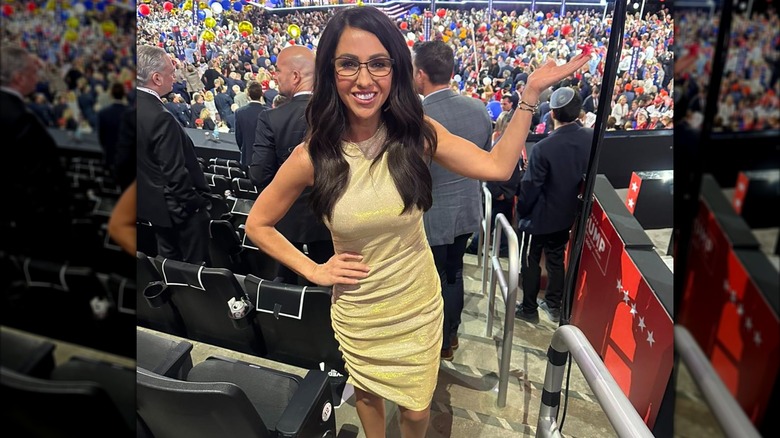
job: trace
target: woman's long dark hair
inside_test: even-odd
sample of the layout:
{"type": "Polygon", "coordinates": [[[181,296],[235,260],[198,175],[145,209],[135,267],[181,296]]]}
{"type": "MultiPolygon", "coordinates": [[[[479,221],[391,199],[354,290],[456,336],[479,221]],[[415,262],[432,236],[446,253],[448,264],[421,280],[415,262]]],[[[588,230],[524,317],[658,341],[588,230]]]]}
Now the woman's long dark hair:
{"type": "Polygon", "coordinates": [[[423,107],[412,82],[413,73],[410,51],[400,31],[385,14],[373,7],[364,6],[342,9],[333,16],[322,33],[317,51],[313,95],[307,108],[306,114],[309,127],[309,151],[314,167],[314,183],[311,196],[311,204],[316,215],[331,220],[334,206],[343,194],[348,183],[349,167],[342,151],[341,142],[348,129],[346,109],[339,96],[335,85],[334,54],[343,30],[348,26],[375,34],[394,60],[393,71],[393,84],[382,114],[387,130],[387,139],[373,165],[387,152],[388,158],[388,167],[396,187],[404,203],[403,214],[415,207],[427,211],[432,203],[432,181],[430,171],[424,159],[426,144],[431,157],[435,151],[437,139],[434,127],[424,119],[423,107]]]}

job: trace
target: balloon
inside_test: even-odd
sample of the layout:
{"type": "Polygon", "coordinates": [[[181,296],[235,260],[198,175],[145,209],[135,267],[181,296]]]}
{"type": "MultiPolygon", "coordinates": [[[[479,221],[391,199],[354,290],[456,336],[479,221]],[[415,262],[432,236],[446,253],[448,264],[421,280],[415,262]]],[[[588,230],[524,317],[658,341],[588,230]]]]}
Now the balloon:
{"type": "Polygon", "coordinates": [[[438,28],[439,33],[440,32],[444,32],[444,26],[440,25],[438,28]]]}
{"type": "Polygon", "coordinates": [[[83,4],[86,10],[92,10],[94,7],[94,5],[92,1],[90,0],[85,0],[83,4]]]}
{"type": "Polygon", "coordinates": [[[203,31],[201,35],[201,39],[211,42],[212,40],[213,42],[216,37],[216,36],[212,30],[208,29],[207,29],[203,31]]]}
{"type": "Polygon", "coordinates": [[[33,2],[31,1],[26,4],[26,7],[29,12],[33,12],[37,9],[37,5],[33,2]]]}
{"type": "Polygon", "coordinates": [[[77,41],[79,37],[78,33],[74,30],[73,29],[69,29],[65,31],[64,35],[64,39],[68,41],[73,42],[77,41]]]}
{"type": "Polygon", "coordinates": [[[407,39],[412,40],[414,40],[416,37],[414,33],[412,32],[408,32],[407,35],[407,39]]]}
{"type": "Polygon", "coordinates": [[[450,30],[454,30],[457,26],[456,23],[452,22],[450,25],[450,30]]]}
{"type": "Polygon", "coordinates": [[[401,22],[400,24],[400,28],[403,30],[407,30],[408,28],[408,23],[406,22],[401,22]]]}
{"type": "Polygon", "coordinates": [[[145,17],[149,15],[151,11],[150,7],[146,4],[140,4],[138,8],[138,12],[140,15],[145,17]]]}
{"type": "Polygon", "coordinates": [[[107,4],[103,1],[101,1],[96,4],[96,9],[100,12],[101,12],[105,11],[106,5],[107,4]]]}
{"type": "Polygon", "coordinates": [[[407,39],[407,45],[410,47],[412,47],[414,44],[415,43],[414,40],[409,39],[408,41],[407,39]]]}
{"type": "Polygon", "coordinates": [[[439,22],[441,18],[438,16],[434,16],[432,19],[433,23],[437,23],[439,22]]]}
{"type": "Polygon", "coordinates": [[[215,27],[217,23],[215,18],[211,17],[209,17],[204,20],[204,24],[207,28],[211,29],[215,27]]]}
{"type": "Polygon", "coordinates": [[[14,12],[14,8],[11,5],[5,4],[2,7],[2,13],[3,15],[8,17],[12,16],[14,12]]]}
{"type": "Polygon", "coordinates": [[[211,9],[206,9],[202,10],[204,13],[206,18],[208,18],[213,16],[213,13],[211,9]]]}
{"type": "Polygon", "coordinates": [[[115,33],[117,28],[115,23],[112,21],[108,20],[101,23],[101,28],[103,32],[106,36],[110,36],[114,34],[115,33]]]}
{"type": "Polygon", "coordinates": [[[248,21],[241,21],[238,26],[238,30],[243,33],[244,32],[251,34],[253,31],[253,25],[248,21]]]}
{"type": "Polygon", "coordinates": [[[490,77],[487,77],[483,78],[483,84],[486,86],[491,84],[492,82],[491,78],[490,77]]]}
{"type": "Polygon", "coordinates": [[[300,27],[296,24],[291,24],[287,27],[287,31],[288,35],[295,39],[296,38],[297,38],[301,35],[301,31],[300,27]]]}
{"type": "Polygon", "coordinates": [[[239,1],[238,1],[232,5],[233,9],[238,12],[241,12],[243,8],[243,4],[239,1]]]}
{"type": "Polygon", "coordinates": [[[214,2],[211,6],[211,11],[216,14],[219,14],[223,12],[223,8],[222,4],[214,2]]]}
{"type": "Polygon", "coordinates": [[[223,9],[223,10],[230,9],[231,5],[231,1],[229,0],[222,0],[220,3],[223,9]]]}
{"type": "Polygon", "coordinates": [[[443,18],[446,14],[446,10],[443,8],[441,8],[437,10],[436,14],[439,18],[443,18]]]}
{"type": "Polygon", "coordinates": [[[277,59],[278,58],[274,55],[271,55],[270,57],[270,61],[275,64],[277,59]]]}
{"type": "MultiPolygon", "coordinates": [[[[71,16],[71,17],[67,19],[66,23],[68,27],[72,29],[76,29],[79,27],[80,23],[78,18],[74,16],[71,16]]],[[[141,5],[144,6],[146,5],[141,5]]]]}
{"type": "Polygon", "coordinates": [[[169,2],[171,1],[167,1],[163,3],[163,9],[167,12],[171,12],[171,11],[174,7],[173,3],[169,2]]]}
{"type": "Polygon", "coordinates": [[[295,45],[295,40],[292,40],[292,38],[289,42],[290,45],[295,45]]]}
{"type": "Polygon", "coordinates": [[[76,14],[81,15],[85,13],[86,9],[84,5],[84,4],[79,3],[72,6],[72,9],[76,14]]]}
{"type": "MultiPolygon", "coordinates": [[[[203,21],[206,17],[206,14],[204,10],[199,10],[197,14],[199,20],[203,21]]],[[[192,15],[193,11],[191,9],[188,9],[184,11],[186,15],[189,11],[189,14],[187,15],[192,15]]]]}
{"type": "Polygon", "coordinates": [[[244,38],[248,37],[249,33],[246,31],[242,31],[241,34],[244,38]]]}

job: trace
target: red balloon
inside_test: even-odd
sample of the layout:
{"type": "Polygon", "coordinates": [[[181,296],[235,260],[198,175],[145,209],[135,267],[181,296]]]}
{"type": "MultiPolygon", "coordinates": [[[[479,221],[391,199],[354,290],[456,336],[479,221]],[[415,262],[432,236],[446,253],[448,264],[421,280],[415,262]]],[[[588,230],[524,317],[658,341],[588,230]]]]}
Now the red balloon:
{"type": "Polygon", "coordinates": [[[414,41],[412,40],[407,40],[407,44],[410,48],[411,47],[414,45],[414,41]]]}
{"type": "Polygon", "coordinates": [[[13,14],[14,10],[12,6],[7,4],[4,4],[2,7],[2,14],[9,17],[13,14]]]}
{"type": "Polygon", "coordinates": [[[290,45],[295,45],[295,40],[291,40],[289,41],[290,45]]]}
{"type": "Polygon", "coordinates": [[[263,49],[258,49],[258,55],[263,56],[264,52],[263,49]]]}
{"type": "Polygon", "coordinates": [[[163,3],[163,8],[166,12],[170,12],[174,7],[173,3],[167,1],[163,3]]]}
{"type": "Polygon", "coordinates": [[[29,12],[33,12],[37,9],[37,5],[33,2],[31,1],[26,4],[26,7],[29,12]]]}
{"type": "Polygon", "coordinates": [[[246,31],[242,31],[242,36],[246,38],[248,36],[248,32],[246,31]]]}
{"type": "Polygon", "coordinates": [[[151,11],[150,7],[146,4],[141,4],[138,8],[138,10],[139,14],[143,16],[147,16],[149,15],[151,11]]]}
{"type": "Polygon", "coordinates": [[[408,27],[408,23],[406,22],[402,22],[400,23],[400,27],[402,30],[406,30],[408,27]]]}
{"type": "Polygon", "coordinates": [[[437,15],[441,18],[443,18],[446,14],[446,10],[443,8],[441,8],[437,10],[437,15]]]}

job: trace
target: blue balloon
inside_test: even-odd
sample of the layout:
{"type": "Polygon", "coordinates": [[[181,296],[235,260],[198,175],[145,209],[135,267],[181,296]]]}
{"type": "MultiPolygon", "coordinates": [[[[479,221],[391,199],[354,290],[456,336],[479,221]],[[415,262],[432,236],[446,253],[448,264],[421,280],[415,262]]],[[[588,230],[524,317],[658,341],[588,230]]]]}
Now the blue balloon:
{"type": "Polygon", "coordinates": [[[222,0],[221,3],[223,10],[228,10],[231,8],[231,4],[230,0],[222,0]]]}
{"type": "Polygon", "coordinates": [[[456,23],[452,22],[449,27],[451,29],[449,30],[453,30],[457,27],[456,23]]]}
{"type": "Polygon", "coordinates": [[[240,12],[241,12],[243,8],[243,4],[240,2],[235,2],[232,6],[235,11],[240,12]]]}
{"type": "Polygon", "coordinates": [[[96,8],[99,12],[103,12],[104,11],[106,7],[106,3],[102,1],[96,4],[96,8]]]}
{"type": "Polygon", "coordinates": [[[86,10],[92,10],[94,7],[94,5],[92,1],[90,0],[85,0],[83,3],[84,6],[86,10]]]}
{"type": "Polygon", "coordinates": [[[486,23],[486,30],[490,30],[491,29],[491,25],[488,23],[486,23]]]}
{"type": "Polygon", "coordinates": [[[276,55],[271,55],[270,60],[273,64],[275,64],[277,59],[276,55]]]}
{"type": "Polygon", "coordinates": [[[313,45],[310,43],[309,43],[306,45],[308,49],[313,50],[313,45]]]}
{"type": "Polygon", "coordinates": [[[206,16],[205,11],[203,10],[198,10],[198,11],[197,15],[199,20],[205,20],[206,16]]]}
{"type": "Polygon", "coordinates": [[[414,15],[416,15],[415,14],[419,16],[421,13],[421,11],[419,7],[415,6],[412,8],[411,8],[409,12],[414,15]]]}

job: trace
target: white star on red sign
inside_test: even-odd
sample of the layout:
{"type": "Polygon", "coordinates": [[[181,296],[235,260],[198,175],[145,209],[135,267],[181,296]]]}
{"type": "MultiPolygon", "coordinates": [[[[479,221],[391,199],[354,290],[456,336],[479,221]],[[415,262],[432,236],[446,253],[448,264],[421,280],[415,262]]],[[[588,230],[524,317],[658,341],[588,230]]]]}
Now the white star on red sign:
{"type": "Polygon", "coordinates": [[[751,330],[753,325],[752,324],[752,319],[749,317],[748,316],[745,320],[745,326],[747,330],[751,330]]]}
{"type": "Polygon", "coordinates": [[[629,198],[628,201],[628,206],[631,208],[635,207],[634,206],[634,200],[631,198],[629,198]]]}
{"type": "Polygon", "coordinates": [[[754,335],[754,343],[759,347],[762,342],[762,340],[761,335],[759,331],[756,331],[754,335]]]}
{"type": "Polygon", "coordinates": [[[637,313],[636,307],[636,303],[632,303],[630,312],[632,315],[636,315],[637,313]]]}
{"type": "Polygon", "coordinates": [[[617,286],[616,286],[619,292],[621,292],[623,291],[622,287],[622,283],[620,279],[618,279],[617,282],[617,286]]]}
{"type": "Polygon", "coordinates": [[[648,331],[648,334],[647,341],[650,345],[652,348],[652,346],[655,341],[653,337],[653,333],[652,331],[648,331]]]}
{"type": "Polygon", "coordinates": [[[631,186],[631,190],[635,192],[638,191],[638,184],[637,186],[636,182],[632,182],[631,186]]]}
{"type": "Polygon", "coordinates": [[[638,326],[641,330],[643,332],[646,327],[646,326],[644,322],[644,317],[639,317],[639,321],[638,326]]]}
{"type": "Polygon", "coordinates": [[[623,301],[624,301],[626,305],[628,305],[630,300],[629,295],[629,291],[627,290],[623,290],[623,296],[624,294],[623,301]]]}

